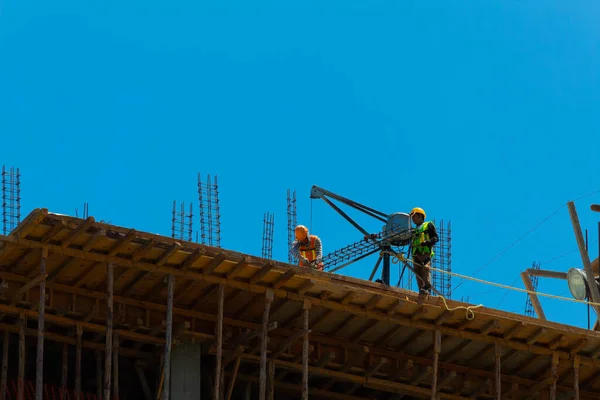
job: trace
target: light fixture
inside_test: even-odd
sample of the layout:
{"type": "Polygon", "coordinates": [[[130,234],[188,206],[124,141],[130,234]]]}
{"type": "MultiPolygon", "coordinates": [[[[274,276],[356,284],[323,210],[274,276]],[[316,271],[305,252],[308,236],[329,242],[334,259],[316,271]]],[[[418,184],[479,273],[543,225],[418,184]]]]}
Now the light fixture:
{"type": "MultiPolygon", "coordinates": [[[[567,274],[567,280],[569,288],[573,297],[578,300],[585,300],[589,298],[591,293],[588,281],[587,276],[584,270],[575,268],[571,268],[567,274]]],[[[599,278],[594,278],[594,284],[596,284],[600,291],[600,285],[599,278]]]]}
{"type": "Polygon", "coordinates": [[[574,298],[578,300],[584,300],[588,298],[590,293],[586,274],[582,269],[572,268],[567,272],[567,282],[571,293],[574,298]]]}

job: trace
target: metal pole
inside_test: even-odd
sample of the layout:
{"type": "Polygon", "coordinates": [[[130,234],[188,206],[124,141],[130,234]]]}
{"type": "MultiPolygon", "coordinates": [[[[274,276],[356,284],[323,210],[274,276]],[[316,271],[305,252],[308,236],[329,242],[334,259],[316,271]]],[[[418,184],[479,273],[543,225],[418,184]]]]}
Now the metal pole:
{"type": "Polygon", "coordinates": [[[43,400],[43,367],[44,345],[44,332],[45,310],[46,267],[48,254],[46,246],[42,250],[42,254],[40,264],[40,274],[43,278],[40,284],[40,292],[38,316],[38,330],[37,345],[36,368],[36,400],[43,400]]]}
{"type": "Polygon", "coordinates": [[[113,302],[114,280],[114,268],[112,263],[107,263],[107,308],[105,342],[105,361],[104,384],[104,400],[111,400],[111,375],[112,367],[111,369],[112,357],[112,341],[113,333],[112,335],[113,321],[113,302]]]}
{"type": "Polygon", "coordinates": [[[167,285],[168,289],[167,296],[166,337],[164,361],[164,369],[163,400],[169,400],[170,392],[170,371],[171,357],[172,335],[173,304],[174,288],[174,277],[170,273],[167,277],[167,285]]]}
{"type": "MultiPolygon", "coordinates": [[[[390,284],[390,255],[386,252],[383,256],[382,280],[384,284],[385,284],[389,286],[390,284]]],[[[389,247],[382,247],[382,250],[386,251],[390,251],[392,249],[389,247]]]]}

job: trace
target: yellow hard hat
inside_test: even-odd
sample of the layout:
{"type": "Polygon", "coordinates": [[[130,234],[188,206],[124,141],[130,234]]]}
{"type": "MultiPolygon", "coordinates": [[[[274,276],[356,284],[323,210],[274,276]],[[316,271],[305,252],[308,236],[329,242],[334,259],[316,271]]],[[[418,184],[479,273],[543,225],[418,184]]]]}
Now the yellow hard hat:
{"type": "Polygon", "coordinates": [[[298,225],[295,229],[295,236],[297,240],[305,240],[308,235],[308,228],[302,225],[298,225]]]}
{"type": "Polygon", "coordinates": [[[413,208],[410,214],[412,216],[414,214],[419,213],[423,215],[424,219],[426,218],[426,214],[424,210],[422,208],[416,207],[414,208],[413,208]]]}

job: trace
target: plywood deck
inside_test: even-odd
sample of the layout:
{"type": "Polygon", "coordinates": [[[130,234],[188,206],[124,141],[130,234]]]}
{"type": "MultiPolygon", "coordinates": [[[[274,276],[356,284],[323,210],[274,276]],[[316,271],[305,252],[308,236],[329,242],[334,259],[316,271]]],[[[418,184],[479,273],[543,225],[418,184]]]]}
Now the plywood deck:
{"type": "MultiPolygon", "coordinates": [[[[487,308],[475,309],[475,319],[467,320],[464,308],[449,312],[438,297],[420,297],[413,292],[339,275],[305,269],[279,262],[97,222],[91,217],[86,220],[50,213],[42,208],[32,212],[10,236],[0,236],[0,277],[3,281],[0,330],[19,332],[15,322],[20,315],[33,319],[38,317],[39,290],[36,285],[22,287],[39,276],[42,248],[48,251],[46,286],[46,340],[74,344],[68,330],[79,326],[83,331],[83,347],[103,351],[102,335],[106,330],[106,272],[108,263],[114,264],[114,327],[122,341],[119,352],[126,357],[151,358],[157,346],[164,346],[167,295],[166,276],[170,274],[175,278],[173,320],[175,339],[214,342],[219,285],[224,285],[224,370],[227,377],[231,376],[235,357],[242,357],[237,380],[257,381],[260,342],[257,337],[247,340],[248,332],[259,332],[267,291],[275,294],[268,321],[277,325],[269,332],[268,351],[277,373],[276,392],[298,392],[302,365],[302,308],[310,306],[310,379],[311,397],[348,399],[401,397],[430,398],[434,368],[434,336],[442,337],[436,392],[447,399],[496,398],[499,388],[506,399],[548,395],[554,383],[558,394],[572,393],[574,385],[574,363],[579,364],[579,382],[581,398],[597,399],[600,394],[600,333],[487,308]],[[496,353],[501,361],[501,375],[497,378],[496,353]],[[555,377],[551,373],[552,357],[557,360],[555,377]]],[[[449,308],[469,305],[448,300],[449,308]]]]}

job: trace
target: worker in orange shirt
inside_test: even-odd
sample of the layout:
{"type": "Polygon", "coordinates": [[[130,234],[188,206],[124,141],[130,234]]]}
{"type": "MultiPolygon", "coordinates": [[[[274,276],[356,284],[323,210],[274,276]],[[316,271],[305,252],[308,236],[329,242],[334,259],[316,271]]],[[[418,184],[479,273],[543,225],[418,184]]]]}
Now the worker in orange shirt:
{"type": "Polygon", "coordinates": [[[310,235],[307,227],[300,225],[295,228],[295,236],[296,240],[293,242],[291,251],[294,257],[298,259],[300,266],[308,267],[323,270],[322,253],[322,244],[320,238],[315,235],[310,235]]]}

